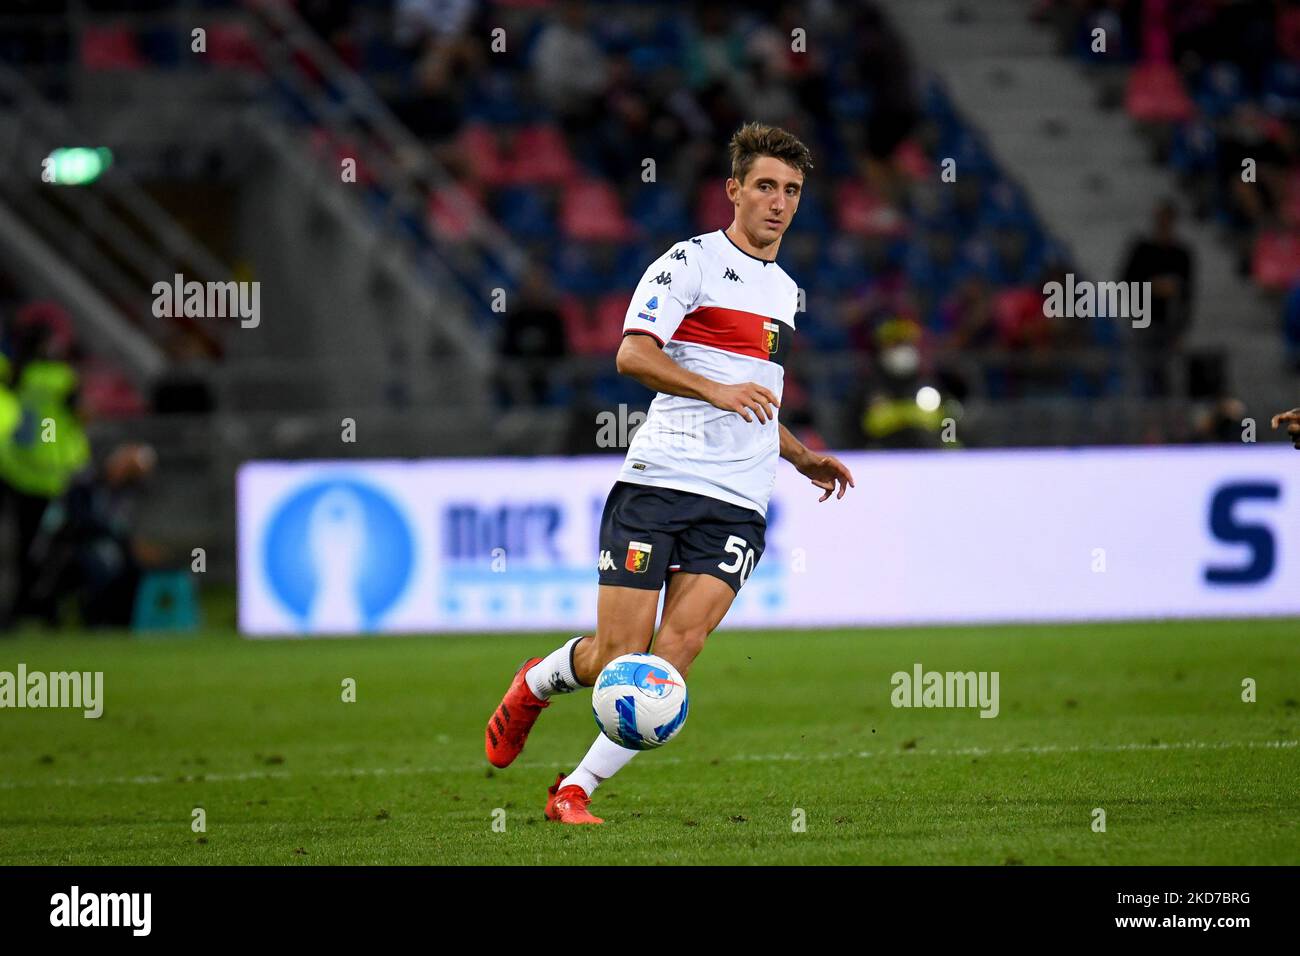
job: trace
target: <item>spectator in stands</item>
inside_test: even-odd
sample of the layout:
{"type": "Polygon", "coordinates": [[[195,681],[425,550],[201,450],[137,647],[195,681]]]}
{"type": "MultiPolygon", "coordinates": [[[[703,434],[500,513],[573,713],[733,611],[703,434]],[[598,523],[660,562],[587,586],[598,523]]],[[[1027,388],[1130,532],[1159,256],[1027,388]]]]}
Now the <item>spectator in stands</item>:
{"type": "Polygon", "coordinates": [[[1243,427],[1242,423],[1247,408],[1241,400],[1222,393],[1210,406],[1196,415],[1191,441],[1199,443],[1217,443],[1238,444],[1242,441],[1243,427]]]}
{"type": "Polygon", "coordinates": [[[603,52],[592,36],[586,22],[586,12],[582,3],[567,0],[558,19],[550,21],[535,42],[532,53],[533,80],[542,103],[557,114],[567,133],[574,134],[589,124],[597,121],[600,98],[608,80],[608,66],[603,52]]]}
{"type": "Polygon", "coordinates": [[[515,303],[509,303],[505,312],[500,353],[506,364],[500,386],[509,403],[543,404],[548,398],[548,379],[556,362],[569,353],[563,321],[547,276],[540,266],[534,265],[528,269],[515,303]]]}
{"type": "Polygon", "coordinates": [[[1177,209],[1171,200],[1162,200],[1155,208],[1152,235],[1135,239],[1130,249],[1122,273],[1122,282],[1150,282],[1150,326],[1135,331],[1134,338],[1145,372],[1146,394],[1165,395],[1168,391],[1168,363],[1172,353],[1180,349],[1192,319],[1194,261],[1190,248],[1176,237],[1177,209]]]}

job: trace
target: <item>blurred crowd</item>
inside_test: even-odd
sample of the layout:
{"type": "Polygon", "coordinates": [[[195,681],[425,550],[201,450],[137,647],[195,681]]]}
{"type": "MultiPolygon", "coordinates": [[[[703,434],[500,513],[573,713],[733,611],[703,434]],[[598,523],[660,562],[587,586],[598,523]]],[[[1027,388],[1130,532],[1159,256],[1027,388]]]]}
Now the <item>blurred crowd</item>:
{"type": "Polygon", "coordinates": [[[863,443],[884,443],[897,428],[930,432],[944,416],[917,406],[916,392],[927,383],[956,403],[971,393],[994,400],[1040,395],[1097,396],[1114,391],[1118,342],[1108,323],[1046,318],[1038,289],[1071,269],[1070,253],[1044,230],[1028,198],[934,81],[914,70],[901,37],[873,3],[609,4],[405,0],[363,8],[331,0],[298,0],[299,11],[374,87],[456,178],[434,198],[427,215],[438,240],[451,245],[473,236],[463,203],[492,216],[528,253],[531,265],[522,276],[487,274],[478,285],[508,290],[513,306],[492,320],[510,380],[502,401],[570,405],[588,395],[602,406],[642,397],[614,375],[593,373],[590,393],[548,373],[561,357],[609,357],[617,346],[628,295],[646,266],[679,239],[730,224],[724,143],[749,118],[783,125],[811,145],[815,164],[780,261],[806,292],[796,352],[787,366],[787,414],[812,420],[810,405],[850,407],[863,443]],[[940,178],[943,157],[956,159],[955,182],[940,178]],[[484,43],[495,27],[504,31],[500,48],[484,43]]]}
{"type": "MultiPolygon", "coordinates": [[[[646,266],[677,240],[729,224],[724,146],[734,129],[750,118],[785,126],[810,145],[815,164],[780,261],[807,294],[787,372],[786,416],[816,445],[818,423],[838,415],[835,431],[867,445],[938,444],[939,427],[968,401],[1111,397],[1132,386],[1132,359],[1141,367],[1137,395],[1164,398],[1184,380],[1168,373],[1194,318],[1194,262],[1178,236],[1172,204],[1163,204],[1127,253],[1124,279],[1151,282],[1156,296],[1153,334],[1122,338],[1113,319],[1052,318],[1043,313],[1041,287],[1078,271],[1068,248],[1045,229],[1028,196],[935,79],[914,67],[906,45],[877,4],[803,0],[707,4],[522,0],[287,0],[344,63],[356,70],[452,177],[422,209],[397,211],[401,231],[449,256],[480,239],[470,208],[484,214],[527,254],[522,271],[486,257],[464,257],[478,271],[463,282],[502,358],[499,403],[569,409],[584,423],[590,409],[645,402],[645,392],[611,369],[629,294],[646,266]],[[494,289],[506,289],[508,309],[492,309],[494,289]]],[[[1162,152],[1184,177],[1195,215],[1215,214],[1246,236],[1256,264],[1290,247],[1267,241],[1269,216],[1288,216],[1291,96],[1289,3],[1039,0],[1031,12],[1058,27],[1067,51],[1096,60],[1087,43],[1096,24],[1106,26],[1115,63],[1141,92],[1154,75],[1158,103],[1164,79],[1138,67],[1159,54],[1194,95],[1186,118],[1158,124],[1162,152]],[[1236,190],[1223,178],[1241,150],[1271,143],[1259,156],[1264,198],[1236,190]]],[[[167,68],[186,61],[166,31],[107,18],[68,38],[53,54],[80,58],[87,69],[167,68]]],[[[213,18],[209,59],[225,68],[266,71],[245,31],[213,18]]],[[[96,0],[96,10],[169,10],[169,0],[96,0]]],[[[1300,283],[1287,303],[1286,333],[1300,358],[1300,283]]],[[[366,143],[349,143],[361,155],[359,188],[383,194],[386,185],[366,175],[366,143]]],[[[23,57],[52,55],[0,35],[5,51],[23,57]]],[[[308,122],[284,84],[274,84],[294,122],[308,122]]],[[[326,129],[310,129],[309,140],[326,151],[341,147],[326,129]]],[[[323,72],[304,53],[293,65],[315,81],[323,72]]],[[[204,0],[213,11],[252,0],[204,0]]],[[[1145,92],[1132,108],[1153,109],[1145,92]]],[[[575,452],[593,430],[580,427],[575,452]]],[[[323,82],[327,97],[347,95],[323,82]]]]}
{"type": "Polygon", "coordinates": [[[1034,15],[1056,27],[1062,50],[1115,77],[1103,104],[1124,109],[1146,130],[1156,159],[1170,168],[1196,218],[1215,222],[1233,251],[1241,273],[1280,297],[1280,329],[1289,365],[1300,374],[1300,3],[1288,0],[1041,0],[1033,5],[1034,15]],[[1105,31],[1106,51],[1095,50],[1095,30],[1105,31]]]}

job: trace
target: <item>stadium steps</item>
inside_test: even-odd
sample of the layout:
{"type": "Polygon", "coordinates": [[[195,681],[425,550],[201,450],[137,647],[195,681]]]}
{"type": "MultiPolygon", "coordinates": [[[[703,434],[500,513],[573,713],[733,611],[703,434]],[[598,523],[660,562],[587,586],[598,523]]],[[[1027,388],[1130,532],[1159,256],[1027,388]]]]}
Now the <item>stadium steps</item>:
{"type": "MultiPolygon", "coordinates": [[[[1155,199],[1178,192],[1171,176],[1150,161],[1149,148],[1123,112],[1104,113],[1096,107],[1097,95],[1082,66],[1058,56],[1052,35],[1029,22],[1029,5],[1021,0],[981,0],[977,3],[957,3],[952,0],[887,0],[885,6],[917,57],[939,76],[959,109],[983,130],[994,152],[1027,188],[1046,227],[1069,242],[1080,268],[1095,280],[1116,279],[1133,237],[1148,230],[1155,199]]],[[[1230,388],[1258,418],[1282,402],[1295,405],[1294,384],[1283,369],[1277,308],[1251,283],[1237,275],[1232,256],[1211,227],[1184,216],[1179,233],[1194,251],[1196,262],[1194,313],[1187,349],[1223,349],[1230,358],[1230,388]]]]}

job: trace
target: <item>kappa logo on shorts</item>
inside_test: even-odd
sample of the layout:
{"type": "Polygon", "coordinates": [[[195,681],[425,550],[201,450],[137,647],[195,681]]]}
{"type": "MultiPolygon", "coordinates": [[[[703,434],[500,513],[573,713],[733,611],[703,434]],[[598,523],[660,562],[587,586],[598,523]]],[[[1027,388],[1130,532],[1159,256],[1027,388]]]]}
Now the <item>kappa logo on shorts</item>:
{"type": "Polygon", "coordinates": [[[600,551],[598,566],[598,571],[607,571],[616,569],[616,565],[612,558],[612,553],[608,550],[600,551]]]}
{"type": "Polygon", "coordinates": [[[634,573],[643,573],[647,571],[652,547],[651,543],[629,542],[625,563],[625,570],[634,573]]]}

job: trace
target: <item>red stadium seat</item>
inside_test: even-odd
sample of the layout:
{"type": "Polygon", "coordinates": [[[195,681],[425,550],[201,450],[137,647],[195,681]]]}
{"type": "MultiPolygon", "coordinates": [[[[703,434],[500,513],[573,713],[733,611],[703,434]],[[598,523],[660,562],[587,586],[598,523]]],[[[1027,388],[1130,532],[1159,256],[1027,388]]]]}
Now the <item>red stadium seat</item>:
{"type": "Polygon", "coordinates": [[[360,145],[354,142],[341,141],[327,130],[317,127],[312,130],[309,140],[312,150],[320,157],[328,162],[332,169],[341,173],[343,168],[342,163],[345,159],[355,160],[356,183],[366,185],[373,183],[374,178],[366,164],[362,162],[360,145]]]}
{"type": "Polygon", "coordinates": [[[431,226],[441,238],[451,241],[465,240],[471,237],[473,229],[471,214],[472,208],[477,208],[479,212],[483,212],[482,190],[477,187],[460,183],[434,191],[427,212],[431,226]]]}
{"type": "Polygon", "coordinates": [[[83,68],[94,71],[133,70],[142,68],[146,63],[140,52],[135,34],[125,26],[117,25],[87,26],[81,35],[80,52],[80,63],[83,68]]]}
{"type": "Polygon", "coordinates": [[[469,123],[463,129],[458,140],[458,146],[477,181],[489,187],[509,185],[514,177],[511,165],[502,154],[497,133],[484,123],[469,123]]]}
{"type": "Polygon", "coordinates": [[[217,23],[207,27],[206,49],[209,61],[219,67],[257,71],[262,71],[263,65],[256,46],[246,25],[242,23],[217,23]]]}
{"type": "Polygon", "coordinates": [[[520,129],[515,141],[512,168],[512,180],[519,184],[560,183],[567,181],[575,175],[576,165],[561,131],[556,126],[537,124],[520,129]]]}
{"type": "Polygon", "coordinates": [[[906,224],[898,210],[867,188],[863,181],[853,178],[848,178],[841,181],[836,190],[836,207],[837,223],[840,229],[851,234],[878,236],[894,236],[906,230],[906,224]]]}
{"type": "Polygon", "coordinates": [[[587,355],[604,354],[597,343],[589,303],[580,296],[566,295],[560,298],[559,308],[570,350],[575,355],[587,355]]]}
{"type": "Polygon", "coordinates": [[[1300,168],[1291,169],[1286,182],[1285,191],[1281,206],[1281,212],[1283,220],[1289,226],[1300,226],[1300,168]]]}
{"type": "Polygon", "coordinates": [[[726,195],[723,184],[725,180],[717,179],[706,179],[697,190],[695,210],[697,227],[703,231],[724,228],[730,225],[734,217],[734,207],[726,195]]]}
{"type": "Polygon", "coordinates": [[[914,181],[922,182],[930,180],[934,174],[933,166],[918,141],[912,137],[903,141],[894,152],[891,160],[895,168],[914,181]]]}
{"type": "Polygon", "coordinates": [[[561,199],[560,218],[563,231],[568,239],[584,241],[608,241],[619,242],[632,237],[633,230],[624,217],[618,195],[610,184],[596,179],[586,179],[570,183],[564,188],[561,199]]]}
{"type": "Polygon", "coordinates": [[[1193,115],[1194,107],[1175,68],[1170,63],[1150,62],[1136,66],[1129,75],[1125,107],[1128,114],[1139,121],[1156,123],[1185,121],[1193,115]]]}
{"type": "Polygon", "coordinates": [[[1276,24],[1276,41],[1278,49],[1284,56],[1293,61],[1300,61],[1300,8],[1283,6],[1278,10],[1276,24]]]}
{"type": "Polygon", "coordinates": [[[121,371],[100,362],[92,361],[82,365],[79,370],[81,399],[89,416],[94,419],[125,418],[144,414],[147,410],[147,404],[135,386],[121,371]]]}
{"type": "Polygon", "coordinates": [[[633,289],[605,293],[597,300],[594,311],[594,325],[591,342],[593,354],[614,355],[617,351],[623,337],[623,325],[633,289]]]}
{"type": "Polygon", "coordinates": [[[1252,276],[1257,283],[1268,289],[1284,289],[1300,279],[1300,236],[1293,232],[1281,231],[1266,231],[1259,234],[1255,243],[1252,259],[1252,276]]]}
{"type": "Polygon", "coordinates": [[[1044,316],[1042,295],[1036,290],[1031,288],[1013,288],[996,293],[993,298],[993,312],[1001,343],[1009,347],[1021,347],[1045,344],[1051,329],[1044,316]]]}

